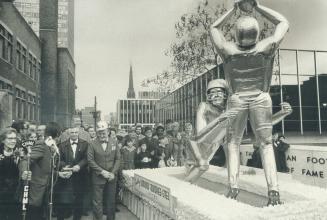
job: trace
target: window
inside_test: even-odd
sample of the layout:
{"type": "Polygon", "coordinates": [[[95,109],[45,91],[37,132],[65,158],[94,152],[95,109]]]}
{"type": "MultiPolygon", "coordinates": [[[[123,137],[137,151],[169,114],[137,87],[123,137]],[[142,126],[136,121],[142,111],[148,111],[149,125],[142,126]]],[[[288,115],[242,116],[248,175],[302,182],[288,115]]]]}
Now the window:
{"type": "Polygon", "coordinates": [[[22,70],[22,66],[21,55],[21,49],[22,47],[20,43],[18,42],[17,41],[16,54],[16,65],[17,69],[22,70]]]}
{"type": "Polygon", "coordinates": [[[30,52],[29,54],[29,58],[28,63],[29,64],[28,67],[29,65],[28,70],[28,74],[33,80],[33,73],[32,75],[33,71],[33,56],[30,52]]]}
{"type": "Polygon", "coordinates": [[[1,33],[0,38],[0,57],[2,58],[6,57],[4,56],[5,54],[5,39],[2,35],[1,33]]]}
{"type": "Polygon", "coordinates": [[[25,47],[19,42],[17,40],[16,55],[16,65],[17,69],[21,70],[22,72],[27,73],[26,66],[26,61],[27,51],[25,47]]]}
{"type": "Polygon", "coordinates": [[[33,61],[32,76],[33,79],[37,78],[36,77],[36,72],[37,66],[36,68],[37,63],[36,59],[34,56],[33,61]]]}
{"type": "Polygon", "coordinates": [[[12,50],[13,38],[11,34],[0,24],[0,58],[1,58],[11,63],[12,61],[12,50]]]}
{"type": "Polygon", "coordinates": [[[22,48],[22,71],[25,73],[27,73],[26,62],[27,51],[26,48],[22,48]]]}
{"type": "Polygon", "coordinates": [[[41,75],[40,77],[41,73],[41,61],[38,61],[37,72],[36,73],[36,77],[35,79],[39,84],[40,80],[41,75]]]}
{"type": "Polygon", "coordinates": [[[7,50],[7,59],[9,63],[12,63],[12,57],[13,43],[13,39],[12,35],[8,34],[7,50]]]}

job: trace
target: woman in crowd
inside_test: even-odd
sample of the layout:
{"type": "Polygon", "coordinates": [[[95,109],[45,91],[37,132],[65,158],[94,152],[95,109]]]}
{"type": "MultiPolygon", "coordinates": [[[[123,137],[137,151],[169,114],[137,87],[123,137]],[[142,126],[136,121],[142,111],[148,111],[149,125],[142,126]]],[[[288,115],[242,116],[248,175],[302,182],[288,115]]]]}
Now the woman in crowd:
{"type": "Polygon", "coordinates": [[[29,132],[27,135],[27,140],[33,141],[37,141],[38,137],[37,139],[37,133],[35,132],[29,132]]]}
{"type": "Polygon", "coordinates": [[[152,160],[153,159],[150,153],[147,149],[147,147],[146,143],[142,143],[140,147],[137,151],[137,153],[135,159],[135,167],[141,169],[147,168],[151,168],[152,160]]]}
{"type": "Polygon", "coordinates": [[[170,158],[169,153],[169,149],[167,149],[167,138],[161,136],[158,140],[158,145],[156,149],[155,156],[156,166],[157,168],[166,167],[167,165],[167,160],[170,158]]]}
{"type": "Polygon", "coordinates": [[[11,126],[13,128],[16,130],[17,137],[17,141],[19,147],[20,146],[20,142],[21,142],[26,139],[26,136],[28,132],[28,122],[22,120],[18,120],[18,121],[13,122],[11,126]]]}
{"type": "Polygon", "coordinates": [[[17,133],[15,129],[11,128],[7,128],[2,130],[0,134],[0,142],[1,140],[0,149],[0,220],[12,220],[19,219],[19,203],[15,200],[16,196],[17,189],[19,181],[19,173],[18,166],[19,152],[16,148],[17,138],[17,133]]]}

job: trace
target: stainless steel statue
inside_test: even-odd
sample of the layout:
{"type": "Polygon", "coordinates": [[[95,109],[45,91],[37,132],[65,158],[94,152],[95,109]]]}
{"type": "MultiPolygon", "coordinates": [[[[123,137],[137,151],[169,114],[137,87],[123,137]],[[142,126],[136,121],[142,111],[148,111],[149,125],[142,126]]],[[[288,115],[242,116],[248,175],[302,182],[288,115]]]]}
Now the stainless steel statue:
{"type": "MultiPolygon", "coordinates": [[[[193,183],[199,179],[204,172],[208,170],[210,161],[219,147],[224,146],[225,153],[227,150],[227,144],[224,140],[228,126],[234,119],[240,109],[230,109],[226,111],[226,104],[228,93],[228,87],[226,81],[222,79],[216,79],[209,82],[207,89],[207,98],[206,102],[201,102],[198,107],[196,118],[196,127],[197,135],[188,142],[188,153],[186,165],[188,171],[185,180],[193,183]]],[[[281,110],[272,116],[272,124],[274,125],[280,122],[287,116],[292,113],[292,108],[289,103],[283,102],[281,105],[281,110]]]]}
{"type": "Polygon", "coordinates": [[[260,5],[254,0],[241,0],[236,2],[233,9],[228,12],[213,24],[211,30],[212,40],[218,53],[222,59],[227,83],[229,89],[228,108],[239,108],[241,109],[232,123],[227,132],[228,166],[228,171],[230,190],[227,196],[231,198],[236,198],[239,192],[238,186],[239,170],[239,148],[248,118],[250,119],[251,126],[261,150],[262,161],[268,187],[268,205],[273,205],[280,204],[276,167],[274,154],[272,144],[272,104],[270,96],[268,92],[270,87],[275,53],[284,36],[287,32],[289,27],[288,22],[283,16],[276,12],[260,5]],[[227,42],[224,36],[220,29],[225,22],[230,18],[237,8],[247,13],[251,13],[253,9],[277,26],[273,35],[258,42],[259,30],[259,25],[255,18],[248,16],[243,16],[238,19],[236,25],[235,36],[236,42],[227,42]]]}
{"type": "Polygon", "coordinates": [[[223,142],[226,132],[227,127],[237,114],[237,109],[226,111],[227,89],[226,81],[222,79],[217,79],[209,82],[207,89],[207,102],[201,102],[198,108],[196,118],[196,132],[197,134],[194,139],[188,142],[188,152],[186,166],[188,169],[185,180],[192,183],[199,179],[199,178],[209,167],[209,162],[212,158],[214,154],[223,142]]]}

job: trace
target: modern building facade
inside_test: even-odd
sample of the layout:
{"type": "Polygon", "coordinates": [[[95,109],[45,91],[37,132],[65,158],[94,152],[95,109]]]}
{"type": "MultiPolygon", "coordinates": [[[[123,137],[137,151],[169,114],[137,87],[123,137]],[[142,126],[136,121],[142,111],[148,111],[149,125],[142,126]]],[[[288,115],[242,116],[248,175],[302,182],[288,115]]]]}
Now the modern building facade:
{"type": "Polygon", "coordinates": [[[154,126],[155,124],[155,108],[157,101],[160,101],[157,99],[121,99],[117,101],[117,117],[118,123],[121,128],[127,128],[127,127],[135,125],[136,123],[140,123],[144,126],[154,126]]]}
{"type": "Polygon", "coordinates": [[[72,57],[74,57],[74,0],[58,0],[58,47],[61,48],[67,48],[71,54],[72,57]]]}
{"type": "Polygon", "coordinates": [[[138,93],[138,98],[141,99],[159,99],[165,96],[166,94],[165,92],[151,91],[141,91],[139,92],[138,93]]]}
{"type": "Polygon", "coordinates": [[[32,28],[38,37],[39,35],[39,0],[15,0],[14,3],[14,4],[19,11],[20,11],[21,15],[25,18],[27,22],[32,28]]]}
{"type": "MultiPolygon", "coordinates": [[[[296,132],[302,134],[307,132],[321,134],[327,131],[327,91],[326,87],[327,79],[327,67],[326,63],[327,57],[327,51],[300,50],[280,49],[276,58],[274,73],[272,80],[272,85],[270,91],[273,103],[273,112],[280,111],[280,103],[285,101],[290,103],[293,109],[293,113],[280,123],[273,128],[280,132],[296,132]]],[[[206,90],[208,82],[213,79],[220,78],[224,78],[222,65],[214,68],[162,98],[156,105],[156,121],[163,123],[168,119],[180,122],[182,124],[189,122],[195,126],[195,120],[197,107],[199,103],[206,100],[206,90]]],[[[249,124],[246,130],[250,131],[249,124]]]]}
{"type": "Polygon", "coordinates": [[[133,71],[132,66],[130,66],[129,77],[129,85],[127,93],[127,99],[119,99],[117,102],[117,115],[115,120],[117,125],[118,124],[120,128],[127,128],[136,124],[136,123],[140,123],[144,126],[154,126],[155,122],[155,110],[156,102],[160,99],[150,98],[151,93],[147,94],[150,96],[147,98],[140,98],[144,96],[137,98],[135,98],[135,93],[133,83],[133,71]]]}
{"type": "MultiPolygon", "coordinates": [[[[74,0],[58,0],[58,47],[67,48],[74,58],[74,0]]],[[[40,5],[40,0],[14,0],[14,4],[19,11],[20,11],[22,15],[30,25],[37,35],[39,37],[40,23],[40,15],[39,11],[40,5]]]]}
{"type": "Polygon", "coordinates": [[[0,5],[0,87],[1,92],[7,94],[7,102],[0,106],[1,110],[7,113],[0,116],[4,122],[0,126],[5,127],[14,120],[28,120],[36,123],[40,121],[40,94],[41,62],[41,43],[39,38],[11,2],[1,2],[0,5]]]}
{"type": "Polygon", "coordinates": [[[222,68],[214,67],[208,71],[190,82],[172,92],[168,94],[157,102],[156,107],[156,121],[164,124],[168,119],[179,122],[182,124],[189,122],[195,125],[195,120],[197,107],[201,101],[202,102],[206,100],[206,90],[208,82],[214,79],[222,77],[223,79],[223,73],[222,68]]]}

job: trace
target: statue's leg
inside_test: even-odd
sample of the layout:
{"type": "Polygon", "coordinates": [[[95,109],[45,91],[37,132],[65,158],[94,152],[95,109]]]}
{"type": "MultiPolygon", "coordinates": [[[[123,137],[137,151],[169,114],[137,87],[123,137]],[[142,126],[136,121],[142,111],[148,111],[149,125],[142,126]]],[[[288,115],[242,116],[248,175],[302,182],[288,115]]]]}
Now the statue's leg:
{"type": "Polygon", "coordinates": [[[237,189],[238,187],[239,170],[240,164],[240,150],[239,148],[243,135],[247,121],[248,115],[248,109],[245,101],[241,100],[238,95],[232,95],[227,103],[229,108],[237,107],[241,109],[236,117],[228,129],[227,134],[228,165],[228,178],[230,189],[237,189]]]}
{"type": "Polygon", "coordinates": [[[269,198],[269,202],[273,205],[280,203],[279,198],[277,172],[274,152],[272,144],[272,104],[270,96],[268,93],[263,93],[255,100],[250,105],[250,109],[251,125],[254,132],[257,138],[258,143],[260,147],[260,153],[267,183],[269,193],[267,195],[273,195],[269,198]],[[275,196],[276,193],[278,196],[275,196]]]}
{"type": "Polygon", "coordinates": [[[223,146],[225,157],[226,158],[224,167],[227,168],[228,168],[228,145],[225,141],[223,144],[223,146]]]}
{"type": "Polygon", "coordinates": [[[276,166],[274,153],[272,143],[272,106],[271,99],[268,93],[262,93],[255,101],[251,103],[250,108],[250,113],[249,113],[251,120],[250,120],[252,128],[255,133],[256,138],[258,143],[260,147],[260,151],[262,162],[266,177],[268,188],[270,190],[278,190],[278,185],[276,172],[276,166]]]}
{"type": "Polygon", "coordinates": [[[187,181],[191,183],[193,183],[197,181],[203,174],[204,173],[209,169],[209,165],[202,165],[200,166],[194,167],[194,169],[192,169],[190,173],[186,176],[185,181],[187,181]]]}
{"type": "Polygon", "coordinates": [[[200,161],[200,162],[197,166],[193,167],[191,171],[187,174],[185,180],[189,182],[193,183],[199,179],[209,168],[209,163],[213,156],[220,146],[219,144],[212,144],[204,155],[205,160],[200,161]]]}

